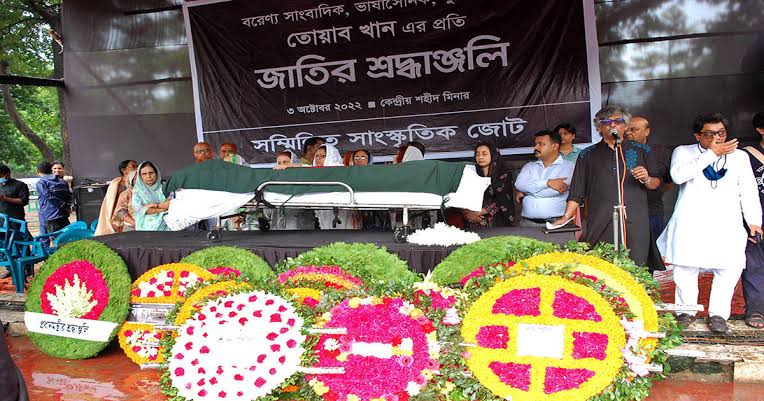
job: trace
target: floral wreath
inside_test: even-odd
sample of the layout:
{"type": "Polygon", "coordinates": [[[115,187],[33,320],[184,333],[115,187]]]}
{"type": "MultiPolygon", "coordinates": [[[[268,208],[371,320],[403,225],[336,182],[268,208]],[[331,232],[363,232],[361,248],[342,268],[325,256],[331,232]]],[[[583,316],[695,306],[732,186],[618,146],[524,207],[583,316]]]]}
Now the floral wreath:
{"type": "Polygon", "coordinates": [[[188,263],[196,265],[206,269],[211,269],[222,266],[234,269],[240,272],[241,276],[253,282],[267,279],[274,276],[273,271],[268,263],[262,258],[250,250],[233,246],[214,246],[198,250],[181,259],[179,263],[188,263]]]}
{"type": "Polygon", "coordinates": [[[215,274],[211,273],[204,269],[196,265],[188,263],[174,263],[157,266],[149,270],[142,275],[133,283],[133,287],[131,293],[131,303],[159,303],[172,304],[184,298],[187,289],[203,281],[215,278],[215,274]]]}
{"type": "Polygon", "coordinates": [[[211,397],[239,400],[252,400],[266,395],[288,383],[302,362],[306,338],[302,331],[304,322],[293,305],[280,296],[262,291],[250,291],[233,293],[211,298],[194,314],[183,323],[169,342],[165,352],[167,358],[166,371],[161,382],[165,393],[176,399],[197,399],[211,397]]]}
{"type": "Polygon", "coordinates": [[[252,286],[245,282],[233,280],[226,280],[212,283],[204,286],[192,292],[181,305],[174,318],[174,324],[181,325],[202,307],[208,299],[214,296],[224,296],[234,292],[250,289],[252,286]]]}
{"type": "Polygon", "coordinates": [[[530,274],[501,281],[480,296],[469,309],[463,323],[462,334],[465,341],[477,345],[468,350],[467,365],[477,379],[497,397],[519,400],[584,400],[599,393],[610,384],[623,365],[621,350],[625,342],[624,330],[607,300],[591,288],[556,276],[543,276],[530,274]]]}
{"type": "MultiPolygon", "coordinates": [[[[570,265],[573,272],[593,281],[602,280],[606,286],[620,293],[634,317],[632,320],[641,321],[645,330],[649,332],[655,332],[659,331],[658,315],[653,301],[644,288],[632,275],[615,265],[599,257],[568,252],[554,252],[531,257],[518,263],[532,270],[544,265],[570,265]]],[[[655,337],[648,337],[641,340],[645,347],[654,348],[658,341],[655,337]]]]}
{"type": "Polygon", "coordinates": [[[283,273],[278,276],[278,281],[287,288],[286,291],[298,297],[299,300],[310,307],[315,307],[322,299],[324,292],[329,291],[344,291],[353,289],[357,289],[363,286],[363,281],[359,278],[349,274],[343,270],[338,266],[300,266],[283,273]]]}
{"type": "MultiPolygon", "coordinates": [[[[606,299],[621,318],[621,323],[629,337],[623,350],[624,364],[614,381],[601,393],[592,397],[589,401],[626,400],[640,400],[646,398],[653,381],[664,378],[668,367],[668,355],[666,351],[682,343],[681,332],[672,315],[664,314],[658,317],[658,329],[650,331],[663,333],[665,336],[657,341],[657,345],[651,345],[652,340],[645,341],[645,337],[653,337],[646,330],[641,321],[630,321],[625,317],[631,317],[632,313],[620,292],[614,290],[602,281],[595,282],[596,277],[575,271],[576,264],[555,261],[529,268],[527,264],[519,264],[514,267],[512,262],[476,269],[461,282],[465,285],[464,291],[468,299],[475,299],[497,282],[505,278],[524,274],[533,273],[560,276],[592,288],[606,299]],[[663,371],[654,371],[655,367],[663,367],[663,371]]],[[[625,274],[632,277],[643,289],[651,300],[656,298],[658,285],[645,268],[636,266],[628,257],[627,251],[616,251],[610,246],[601,244],[590,250],[586,244],[570,243],[566,244],[566,249],[610,262],[625,274]]],[[[483,387],[472,388],[469,379],[462,389],[478,399],[493,400],[497,398],[483,387]]],[[[446,376],[452,376],[459,373],[462,363],[453,352],[447,365],[446,376]]]]}
{"type": "MultiPolygon", "coordinates": [[[[121,347],[129,358],[138,365],[151,364],[160,364],[164,362],[163,348],[160,342],[163,337],[164,330],[156,330],[154,324],[135,322],[125,322],[119,332],[119,341],[121,347]]],[[[181,324],[185,321],[202,306],[204,301],[211,296],[227,295],[233,289],[246,289],[251,287],[246,283],[233,280],[226,281],[215,281],[208,285],[204,282],[197,284],[204,286],[198,290],[194,287],[186,289],[186,294],[191,293],[185,300],[180,300],[180,309],[173,312],[175,324],[181,324]]],[[[227,278],[227,273],[222,275],[227,278]]]]}
{"type": "Polygon", "coordinates": [[[158,345],[163,335],[163,331],[155,330],[155,324],[134,322],[125,322],[119,330],[118,337],[120,346],[128,357],[136,364],[141,365],[152,363],[161,363],[165,361],[161,351],[161,347],[158,345]]]}
{"type": "Polygon", "coordinates": [[[316,366],[322,368],[344,368],[344,374],[310,374],[305,377],[315,393],[330,401],[404,400],[419,395],[432,379],[439,369],[438,357],[440,352],[435,326],[420,309],[402,298],[388,298],[369,297],[347,299],[322,316],[317,325],[326,328],[346,328],[346,334],[321,334],[315,349],[317,360],[316,366]]]}
{"type": "Polygon", "coordinates": [[[277,271],[284,272],[300,266],[338,266],[348,273],[363,280],[367,286],[379,286],[401,290],[419,280],[417,275],[411,271],[406,263],[396,255],[391,253],[385,248],[374,244],[362,243],[333,243],[325,246],[319,247],[303,253],[294,258],[288,258],[277,266],[277,271]]]}
{"type": "MultiPolygon", "coordinates": [[[[82,240],[67,244],[56,251],[42,266],[30,285],[26,300],[26,311],[67,317],[105,321],[121,324],[126,318],[129,311],[129,299],[130,277],[124,262],[116,253],[101,243],[90,240],[82,240]]],[[[51,356],[68,359],[82,359],[92,357],[105,348],[117,333],[117,328],[110,335],[109,341],[92,341],[30,332],[29,337],[37,347],[51,356]]]]}

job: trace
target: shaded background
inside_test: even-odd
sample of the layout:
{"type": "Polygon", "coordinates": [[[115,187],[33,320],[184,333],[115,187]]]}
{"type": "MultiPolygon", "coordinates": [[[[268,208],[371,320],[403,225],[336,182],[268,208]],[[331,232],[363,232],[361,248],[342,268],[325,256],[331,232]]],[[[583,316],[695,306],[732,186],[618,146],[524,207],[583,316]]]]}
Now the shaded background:
{"type": "MultiPolygon", "coordinates": [[[[180,0],[66,0],[63,10],[64,39],[67,49],[64,60],[73,171],[78,179],[115,177],[117,162],[127,158],[157,161],[165,175],[193,162],[192,147],[196,140],[190,67],[180,0]]],[[[754,113],[764,108],[764,31],[762,27],[764,0],[615,0],[594,2],[597,21],[603,103],[626,105],[633,113],[649,117],[653,128],[650,142],[673,145],[692,142],[690,128],[692,117],[702,111],[721,111],[732,119],[734,136],[750,141],[756,139],[750,121],[754,113]]],[[[493,1],[482,1],[489,10],[493,1]]]]}

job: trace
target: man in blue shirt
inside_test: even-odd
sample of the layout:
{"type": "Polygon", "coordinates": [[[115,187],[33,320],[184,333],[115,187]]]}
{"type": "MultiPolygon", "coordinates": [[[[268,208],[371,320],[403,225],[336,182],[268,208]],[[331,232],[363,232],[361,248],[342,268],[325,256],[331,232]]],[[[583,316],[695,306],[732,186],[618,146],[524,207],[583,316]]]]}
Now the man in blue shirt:
{"type": "MultiPolygon", "coordinates": [[[[69,224],[69,207],[71,199],[71,195],[68,185],[63,179],[52,173],[52,164],[48,162],[43,162],[38,165],[38,174],[40,178],[36,184],[36,188],[38,193],[38,198],[40,229],[41,234],[53,232],[60,230],[69,224]]],[[[44,241],[43,246],[47,247],[47,241],[44,241]]]]}
{"type": "Polygon", "coordinates": [[[525,194],[522,200],[522,209],[520,226],[541,226],[547,221],[551,221],[563,215],[565,211],[569,184],[572,177],[575,165],[571,162],[564,159],[560,153],[561,138],[559,132],[541,131],[534,135],[534,155],[538,160],[526,164],[522,169],[515,182],[515,189],[525,194]]]}

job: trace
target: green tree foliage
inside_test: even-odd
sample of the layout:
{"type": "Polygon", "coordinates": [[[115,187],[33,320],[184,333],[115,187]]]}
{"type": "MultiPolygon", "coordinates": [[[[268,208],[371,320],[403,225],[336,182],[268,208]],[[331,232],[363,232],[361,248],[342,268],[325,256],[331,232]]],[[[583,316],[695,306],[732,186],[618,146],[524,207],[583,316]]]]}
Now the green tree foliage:
{"type": "MultiPolygon", "coordinates": [[[[14,75],[41,77],[53,77],[61,73],[54,71],[54,59],[60,49],[59,45],[54,43],[48,32],[50,28],[48,21],[59,14],[60,1],[41,0],[3,0],[0,10],[0,59],[10,63],[9,72],[14,75]]],[[[63,150],[57,88],[51,87],[39,87],[11,85],[10,89],[19,113],[33,131],[37,133],[52,149],[57,158],[63,159],[63,150]]],[[[22,176],[34,173],[36,163],[42,159],[41,153],[16,129],[4,108],[0,106],[0,162],[8,164],[14,172],[14,176],[22,176]]]]}

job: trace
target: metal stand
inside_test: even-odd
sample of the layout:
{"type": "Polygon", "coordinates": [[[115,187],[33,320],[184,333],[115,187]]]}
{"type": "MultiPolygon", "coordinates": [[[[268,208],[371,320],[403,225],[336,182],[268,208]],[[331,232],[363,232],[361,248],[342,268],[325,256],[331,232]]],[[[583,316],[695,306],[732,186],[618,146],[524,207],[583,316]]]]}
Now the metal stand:
{"type": "Polygon", "coordinates": [[[625,233],[624,217],[625,207],[623,203],[623,196],[620,183],[621,177],[620,166],[618,158],[618,149],[622,146],[622,142],[620,138],[616,137],[613,152],[616,169],[616,183],[618,203],[614,206],[613,217],[613,244],[616,251],[620,250],[622,244],[624,249],[626,248],[626,244],[624,243],[625,233]]]}

